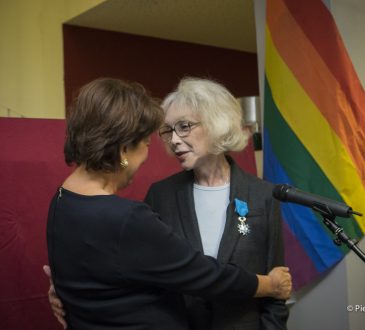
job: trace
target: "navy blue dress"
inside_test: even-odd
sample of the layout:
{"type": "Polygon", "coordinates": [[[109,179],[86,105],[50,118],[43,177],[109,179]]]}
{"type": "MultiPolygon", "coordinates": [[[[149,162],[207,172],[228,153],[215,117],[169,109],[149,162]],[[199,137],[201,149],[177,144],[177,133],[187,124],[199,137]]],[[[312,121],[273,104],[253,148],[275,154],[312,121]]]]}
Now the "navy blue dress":
{"type": "Polygon", "coordinates": [[[83,196],[61,188],[51,201],[47,227],[48,255],[56,291],[64,305],[68,329],[129,329],[184,330],[189,328],[182,293],[202,297],[206,299],[241,301],[254,295],[258,284],[256,276],[232,265],[220,265],[214,258],[206,257],[200,252],[192,248],[189,242],[178,237],[169,226],[165,225],[146,203],[129,200],[113,195],[83,196]]]}

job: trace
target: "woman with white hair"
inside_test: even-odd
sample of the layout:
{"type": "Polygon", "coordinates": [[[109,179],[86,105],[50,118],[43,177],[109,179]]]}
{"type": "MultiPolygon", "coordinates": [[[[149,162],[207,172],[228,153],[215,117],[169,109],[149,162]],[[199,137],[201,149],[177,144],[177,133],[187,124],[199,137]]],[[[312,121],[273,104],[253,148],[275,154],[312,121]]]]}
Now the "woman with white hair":
{"type": "MultiPolygon", "coordinates": [[[[188,239],[193,247],[225,263],[234,263],[254,272],[264,274],[275,266],[284,265],[284,250],[279,203],[272,198],[273,185],[243,171],[227,153],[243,150],[247,144],[249,133],[243,129],[242,111],[238,102],[224,86],[211,80],[194,78],[184,78],[179,84],[176,90],[167,96],[162,104],[165,114],[164,124],[159,131],[159,135],[179,162],[184,171],[174,175],[152,185],[147,194],[145,201],[180,235],[188,239]]],[[[284,300],[269,298],[254,298],[238,303],[223,301],[208,302],[200,298],[187,297],[186,301],[189,308],[191,327],[197,329],[285,329],[288,316],[288,310],[284,300]]]]}

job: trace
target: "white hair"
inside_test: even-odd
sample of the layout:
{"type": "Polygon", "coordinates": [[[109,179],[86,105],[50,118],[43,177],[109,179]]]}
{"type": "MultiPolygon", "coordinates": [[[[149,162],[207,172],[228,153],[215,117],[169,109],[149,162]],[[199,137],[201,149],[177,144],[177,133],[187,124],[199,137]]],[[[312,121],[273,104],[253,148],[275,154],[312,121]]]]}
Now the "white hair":
{"type": "Polygon", "coordinates": [[[162,107],[166,113],[169,108],[173,105],[175,109],[189,108],[200,120],[203,128],[205,129],[208,138],[211,143],[211,154],[217,154],[232,151],[241,151],[246,147],[249,136],[249,132],[243,129],[244,120],[243,119],[243,113],[240,105],[236,98],[222,85],[211,80],[190,77],[186,77],[181,80],[176,90],[166,96],[162,103],[162,107]]]}

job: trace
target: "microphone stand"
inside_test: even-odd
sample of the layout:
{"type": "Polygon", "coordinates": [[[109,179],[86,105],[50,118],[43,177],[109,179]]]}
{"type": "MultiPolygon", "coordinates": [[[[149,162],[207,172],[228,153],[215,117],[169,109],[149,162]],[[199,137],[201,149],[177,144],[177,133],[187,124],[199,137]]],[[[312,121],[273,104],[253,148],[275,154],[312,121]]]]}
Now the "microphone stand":
{"type": "Polygon", "coordinates": [[[331,210],[323,210],[322,208],[314,206],[313,209],[321,214],[324,224],[335,234],[336,238],[334,239],[334,243],[339,246],[344,242],[347,246],[347,247],[351,249],[359,256],[361,260],[365,262],[365,255],[363,251],[357,246],[358,241],[350,238],[344,231],[342,227],[335,221],[336,216],[332,214],[331,210]]]}

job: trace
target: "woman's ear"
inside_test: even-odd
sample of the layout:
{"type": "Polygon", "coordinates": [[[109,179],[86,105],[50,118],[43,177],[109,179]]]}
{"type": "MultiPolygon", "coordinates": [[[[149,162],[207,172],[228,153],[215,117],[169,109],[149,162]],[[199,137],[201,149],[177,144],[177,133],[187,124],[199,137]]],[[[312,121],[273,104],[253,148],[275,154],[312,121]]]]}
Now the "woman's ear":
{"type": "Polygon", "coordinates": [[[120,165],[122,169],[126,169],[128,166],[129,165],[127,155],[128,150],[126,146],[122,146],[120,150],[120,165]]]}
{"type": "Polygon", "coordinates": [[[121,160],[125,158],[128,151],[128,150],[127,146],[122,146],[120,149],[120,158],[121,160]]]}

